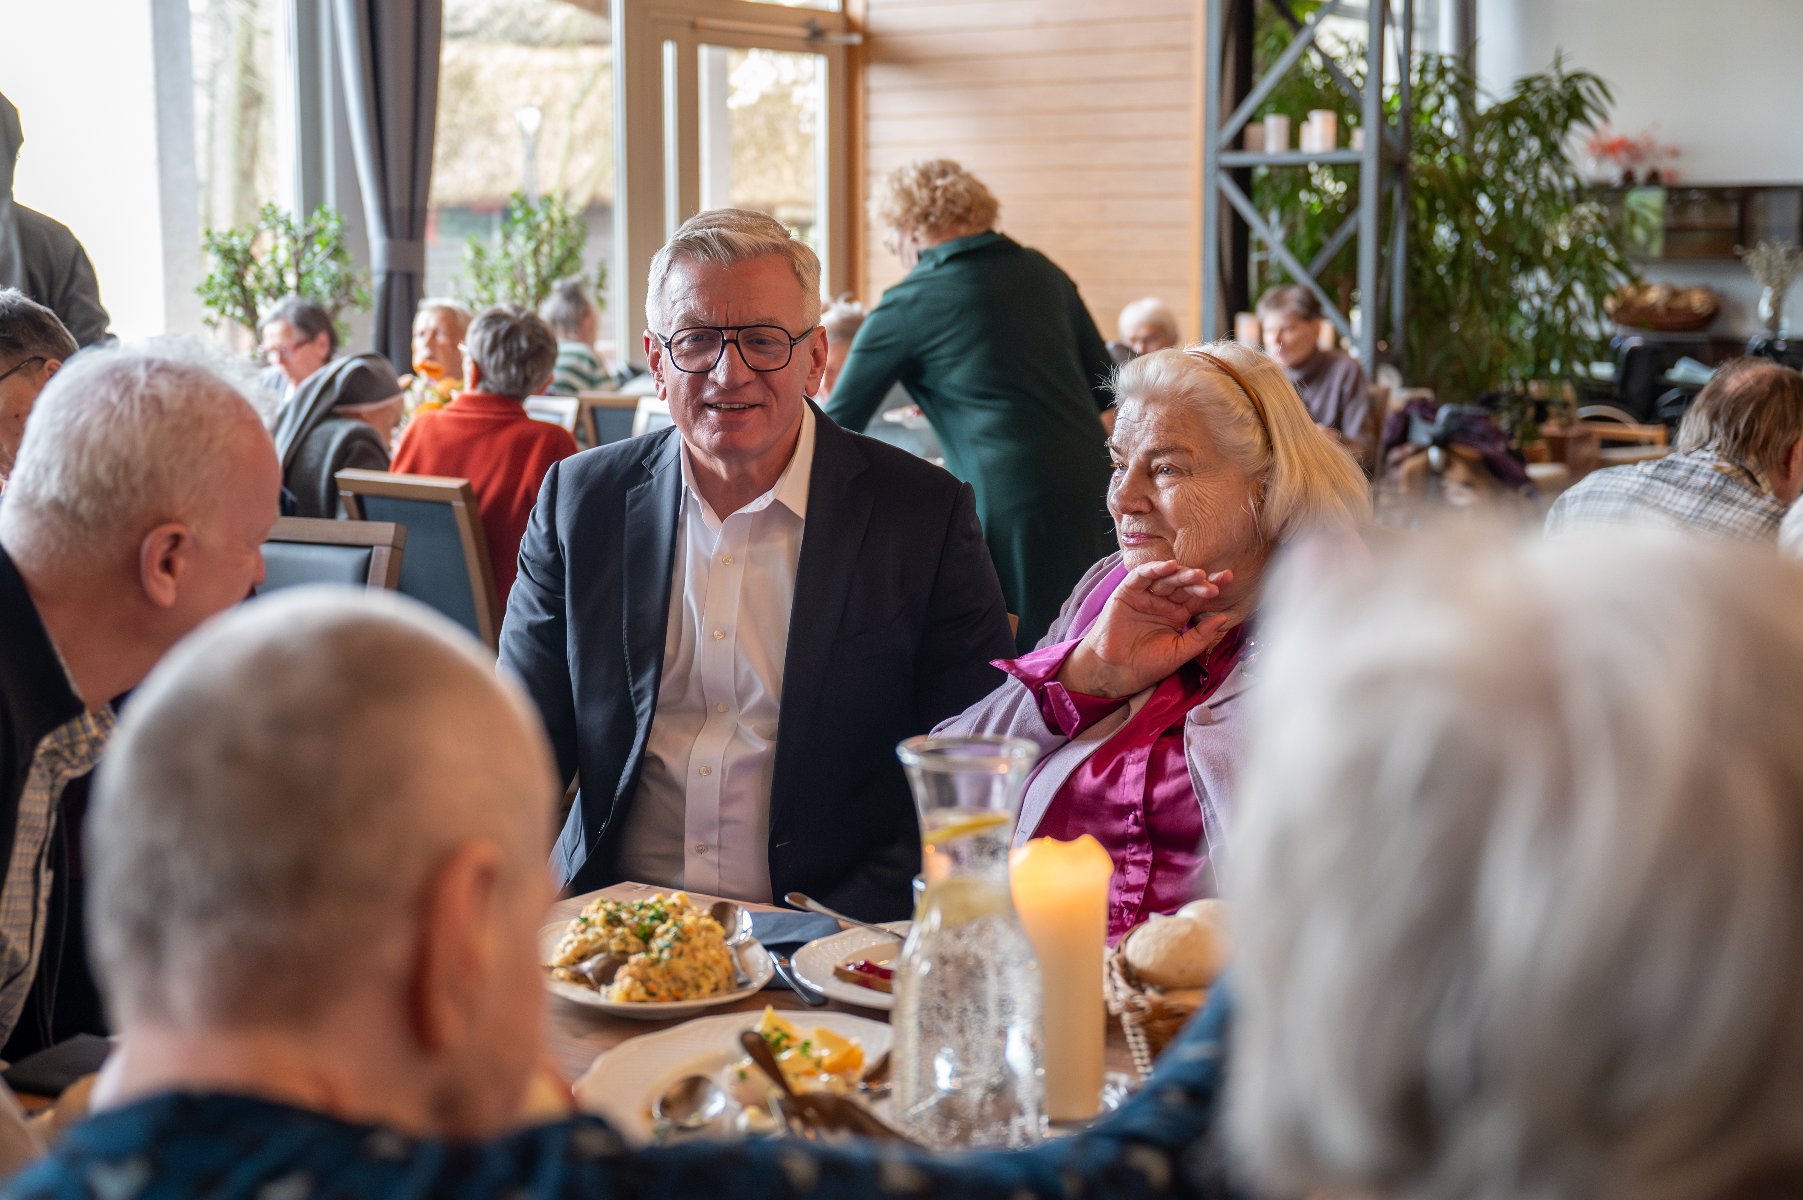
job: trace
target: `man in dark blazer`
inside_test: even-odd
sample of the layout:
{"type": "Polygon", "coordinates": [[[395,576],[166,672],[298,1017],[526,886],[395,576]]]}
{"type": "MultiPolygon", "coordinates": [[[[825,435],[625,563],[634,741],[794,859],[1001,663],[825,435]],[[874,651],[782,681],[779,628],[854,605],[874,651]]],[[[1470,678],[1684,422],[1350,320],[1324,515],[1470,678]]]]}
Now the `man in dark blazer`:
{"type": "Polygon", "coordinates": [[[906,916],[920,852],[915,810],[893,748],[986,695],[1002,678],[989,662],[1013,653],[1005,606],[978,524],[971,490],[943,471],[892,447],[839,429],[808,401],[825,368],[817,258],[778,223],[757,213],[718,209],[689,221],[652,261],[646,354],[675,428],[582,453],[551,468],[526,532],[501,638],[501,662],[525,684],[542,714],[564,778],[582,782],[552,859],[567,889],[582,892],[627,878],[762,901],[799,889],[866,919],[906,916]]]}

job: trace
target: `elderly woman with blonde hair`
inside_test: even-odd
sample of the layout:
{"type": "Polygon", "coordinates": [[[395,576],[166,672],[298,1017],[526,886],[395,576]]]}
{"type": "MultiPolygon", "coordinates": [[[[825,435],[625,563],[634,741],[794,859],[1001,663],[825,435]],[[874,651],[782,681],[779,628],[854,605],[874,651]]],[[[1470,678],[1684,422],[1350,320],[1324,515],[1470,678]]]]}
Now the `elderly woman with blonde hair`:
{"type": "Polygon", "coordinates": [[[936,731],[1020,736],[1041,747],[1017,824],[1016,838],[1096,836],[1115,861],[1108,916],[1111,938],[1212,888],[1212,868],[1223,853],[1243,732],[1241,699],[1258,646],[1257,617],[1266,567],[1277,548],[1308,534],[1359,555],[1371,506],[1364,477],[1347,453],[1315,425],[1278,364],[1258,351],[1225,342],[1143,355],[1119,370],[1117,417],[1109,445],[1113,468],[1107,499],[1120,549],[1088,570],[1037,650],[999,665],[1013,678],[971,709],[936,731]]]}
{"type": "Polygon", "coordinates": [[[1106,485],[1100,412],[1110,402],[1107,380],[1113,362],[1072,281],[1050,259],[995,230],[1000,205],[981,181],[953,161],[935,160],[909,164],[892,173],[874,205],[876,217],[890,232],[888,243],[908,272],[867,316],[833,385],[826,413],[848,429],[863,430],[897,383],[904,386],[937,432],[949,471],[973,487],[984,533],[1009,609],[1020,617],[1020,646],[1031,646],[1057,613],[1059,602],[1086,567],[1108,548],[1101,500],[1106,485]]]}

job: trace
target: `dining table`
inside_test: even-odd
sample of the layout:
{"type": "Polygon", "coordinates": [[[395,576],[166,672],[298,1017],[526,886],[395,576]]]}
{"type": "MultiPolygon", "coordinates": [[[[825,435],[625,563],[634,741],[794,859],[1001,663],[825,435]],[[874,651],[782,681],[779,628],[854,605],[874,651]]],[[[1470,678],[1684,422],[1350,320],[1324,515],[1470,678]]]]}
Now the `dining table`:
{"type": "MultiPolygon", "coordinates": [[[[681,1024],[683,1019],[652,1021],[620,1017],[552,995],[550,1002],[548,1038],[554,1061],[565,1079],[572,1082],[581,1077],[599,1056],[633,1038],[681,1024]]],[[[678,890],[633,882],[625,882],[556,902],[547,914],[547,921],[569,921],[597,897],[629,901],[678,890]]],[[[800,997],[781,983],[707,1010],[708,1015],[733,1012],[760,1013],[767,1005],[780,1011],[808,1008],[800,997]]],[[[1135,1078],[1132,1057],[1117,1020],[1109,1018],[1104,1061],[1107,1070],[1135,1078]]],[[[889,1014],[828,999],[826,1008],[887,1022],[889,1014]]],[[[687,890],[690,901],[703,910],[720,897],[687,890]]],[[[753,912],[786,911],[777,905],[740,902],[753,912]]]]}

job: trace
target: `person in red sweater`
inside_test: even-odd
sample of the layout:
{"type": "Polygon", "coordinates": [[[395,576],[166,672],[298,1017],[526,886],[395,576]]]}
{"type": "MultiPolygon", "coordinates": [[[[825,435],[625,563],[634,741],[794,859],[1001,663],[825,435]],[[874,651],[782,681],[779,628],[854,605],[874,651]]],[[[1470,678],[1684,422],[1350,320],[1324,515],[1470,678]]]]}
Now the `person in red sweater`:
{"type": "Polygon", "coordinates": [[[504,609],[516,575],[519,546],[543,478],[552,464],[577,452],[574,437],[562,427],[529,418],[522,403],[527,396],[542,392],[551,378],[557,354],[556,336],[534,312],[515,305],[497,305],[478,314],[465,335],[463,368],[468,387],[442,409],[419,412],[409,426],[390,466],[395,473],[461,477],[470,480],[485,530],[499,605],[504,609]]]}

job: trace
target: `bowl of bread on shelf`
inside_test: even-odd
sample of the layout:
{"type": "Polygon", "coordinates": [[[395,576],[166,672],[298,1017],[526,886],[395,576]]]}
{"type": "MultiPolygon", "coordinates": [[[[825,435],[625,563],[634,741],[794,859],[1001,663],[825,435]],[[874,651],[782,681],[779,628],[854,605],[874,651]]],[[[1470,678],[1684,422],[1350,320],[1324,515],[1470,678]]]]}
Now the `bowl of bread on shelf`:
{"type": "Polygon", "coordinates": [[[1228,963],[1231,950],[1226,902],[1218,899],[1203,899],[1188,903],[1172,915],[1155,914],[1128,932],[1108,955],[1106,984],[1108,1008],[1119,1020],[1140,1075],[1149,1076],[1153,1059],[1206,1001],[1209,989],[1228,963]]]}

